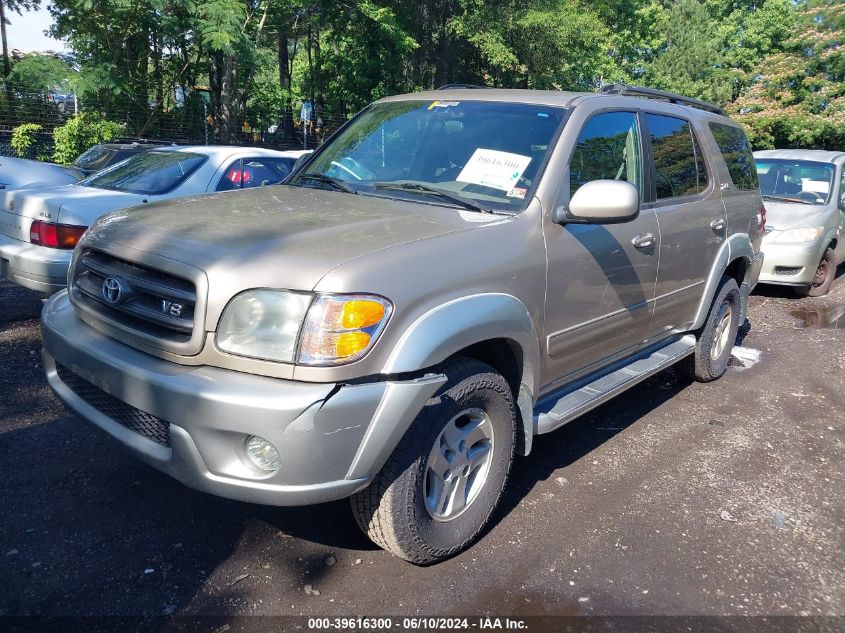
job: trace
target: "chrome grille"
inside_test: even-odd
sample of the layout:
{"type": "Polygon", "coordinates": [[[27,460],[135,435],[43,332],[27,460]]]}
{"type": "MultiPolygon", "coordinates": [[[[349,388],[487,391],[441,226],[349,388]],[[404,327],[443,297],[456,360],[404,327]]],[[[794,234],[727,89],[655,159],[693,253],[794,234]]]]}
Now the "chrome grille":
{"type": "Polygon", "coordinates": [[[72,290],[75,300],[94,312],[113,320],[124,326],[164,340],[176,342],[186,342],[190,340],[194,327],[194,314],[197,300],[194,284],[187,280],[99,252],[88,250],[80,256],[75,268],[72,290]],[[107,288],[107,280],[114,293],[107,288]]]}
{"type": "Polygon", "coordinates": [[[56,367],[58,376],[64,384],[85,402],[119,424],[165,447],[171,447],[169,423],[159,418],[132,406],[109,394],[65,367],[57,363],[56,367]]]}

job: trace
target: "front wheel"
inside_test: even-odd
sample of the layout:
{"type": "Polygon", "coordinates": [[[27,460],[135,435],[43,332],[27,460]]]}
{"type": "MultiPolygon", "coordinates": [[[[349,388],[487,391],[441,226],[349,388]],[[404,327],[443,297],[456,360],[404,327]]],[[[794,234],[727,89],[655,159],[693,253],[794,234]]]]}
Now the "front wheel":
{"type": "Polygon", "coordinates": [[[683,374],[700,382],[710,382],[722,376],[726,371],[739,326],[739,320],[741,312],[741,299],[739,287],[734,279],[725,277],[720,284],[704,325],[698,333],[694,353],[678,363],[678,368],[683,374]]]}
{"type": "Polygon", "coordinates": [[[814,297],[822,296],[828,293],[833,283],[836,273],[836,263],[834,250],[827,248],[817,268],[813,281],[809,286],[799,288],[795,291],[800,295],[814,297]]]}
{"type": "Polygon", "coordinates": [[[430,399],[413,423],[386,464],[368,488],[351,497],[352,510],[358,525],[377,545],[414,564],[432,564],[466,549],[480,535],[498,502],[509,472],[514,453],[517,415],[513,396],[505,379],[489,366],[473,359],[459,358],[447,363],[442,369],[448,380],[438,393],[430,399]]]}

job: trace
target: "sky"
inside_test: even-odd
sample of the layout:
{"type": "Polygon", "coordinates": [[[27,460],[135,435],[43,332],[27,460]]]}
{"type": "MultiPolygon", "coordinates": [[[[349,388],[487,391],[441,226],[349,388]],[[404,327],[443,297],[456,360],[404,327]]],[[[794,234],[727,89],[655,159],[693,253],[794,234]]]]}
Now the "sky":
{"type": "Polygon", "coordinates": [[[44,51],[48,50],[59,51],[69,50],[66,44],[45,36],[43,32],[52,25],[52,19],[44,3],[38,11],[23,12],[21,16],[14,12],[7,11],[6,16],[11,24],[7,26],[7,33],[9,50],[18,49],[22,51],[44,51]]]}

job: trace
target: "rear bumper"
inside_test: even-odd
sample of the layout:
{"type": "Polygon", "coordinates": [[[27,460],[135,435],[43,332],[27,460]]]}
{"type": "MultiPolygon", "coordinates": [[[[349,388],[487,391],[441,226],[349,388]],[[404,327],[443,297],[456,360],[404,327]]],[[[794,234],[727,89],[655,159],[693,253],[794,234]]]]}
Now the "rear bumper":
{"type": "Polygon", "coordinates": [[[55,293],[66,286],[67,274],[73,251],[48,248],[25,242],[0,234],[0,277],[29,289],[47,293],[55,293]]]}
{"type": "Polygon", "coordinates": [[[136,457],[191,487],[220,496],[268,505],[306,505],[344,498],[367,486],[430,396],[446,378],[437,375],[402,382],[380,381],[354,385],[309,383],[258,376],[218,368],[186,366],[159,359],[119,343],[90,328],[77,318],[65,292],[48,301],[42,314],[43,356],[48,382],[58,397],[73,410],[127,447],[136,457]],[[262,473],[249,464],[244,448],[248,435],[257,435],[270,441],[280,453],[281,467],[272,474],[262,473]],[[142,416],[148,414],[158,418],[169,446],[131,428],[117,411],[127,405],[142,416]],[[79,378],[87,385],[88,397],[78,389],[79,378]]]}

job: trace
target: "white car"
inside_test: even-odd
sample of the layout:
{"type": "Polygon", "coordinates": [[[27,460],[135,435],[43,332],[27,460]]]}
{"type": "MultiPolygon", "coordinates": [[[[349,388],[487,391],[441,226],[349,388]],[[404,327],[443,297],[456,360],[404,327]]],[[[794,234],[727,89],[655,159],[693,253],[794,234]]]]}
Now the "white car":
{"type": "Polygon", "coordinates": [[[65,287],[67,271],[73,249],[88,226],[101,216],[111,211],[172,198],[276,184],[288,177],[297,159],[308,151],[279,151],[257,148],[222,146],[169,146],[138,154],[75,183],[62,186],[25,188],[0,192],[0,277],[36,291],[55,292],[65,287]]]}

